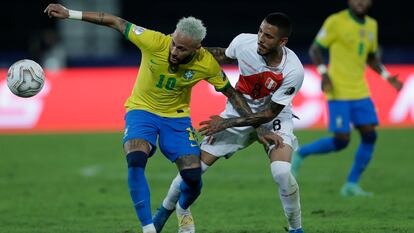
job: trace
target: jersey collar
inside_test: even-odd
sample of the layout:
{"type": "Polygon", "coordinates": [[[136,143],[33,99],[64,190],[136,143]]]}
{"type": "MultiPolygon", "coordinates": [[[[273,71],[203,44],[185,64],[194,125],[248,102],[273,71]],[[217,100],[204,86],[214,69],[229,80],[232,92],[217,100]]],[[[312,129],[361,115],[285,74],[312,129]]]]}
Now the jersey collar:
{"type": "Polygon", "coordinates": [[[278,66],[276,67],[271,66],[267,65],[265,59],[261,56],[259,55],[262,60],[264,63],[266,68],[270,69],[269,70],[281,72],[284,68],[286,64],[287,58],[287,51],[284,45],[282,48],[282,59],[278,66]]]}
{"type": "Polygon", "coordinates": [[[364,19],[361,19],[354,15],[350,9],[348,7],[348,11],[350,16],[353,20],[359,24],[363,25],[364,23],[365,25],[366,19],[365,21],[365,17],[364,15],[364,19]]]}

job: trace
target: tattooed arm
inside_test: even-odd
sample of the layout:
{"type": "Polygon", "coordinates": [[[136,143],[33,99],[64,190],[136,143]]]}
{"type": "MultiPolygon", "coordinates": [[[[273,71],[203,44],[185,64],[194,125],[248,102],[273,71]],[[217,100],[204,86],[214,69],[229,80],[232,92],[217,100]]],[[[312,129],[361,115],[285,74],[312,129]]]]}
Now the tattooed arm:
{"type": "MultiPolygon", "coordinates": [[[[128,22],[121,18],[107,13],[99,12],[81,12],[80,20],[84,21],[113,28],[117,30],[123,34],[125,31],[128,22]]],[[[60,4],[49,4],[44,11],[51,18],[53,17],[62,19],[66,19],[70,17],[69,11],[71,11],[60,4]]]]}
{"type": "Polygon", "coordinates": [[[275,103],[276,102],[271,101],[268,108],[262,111],[243,116],[235,118],[224,119],[218,116],[212,116],[210,120],[201,122],[200,125],[205,125],[200,129],[200,133],[208,136],[223,130],[227,128],[245,126],[258,126],[268,122],[275,118],[282,110],[286,106],[275,103]]]}
{"type": "Polygon", "coordinates": [[[225,53],[226,48],[214,47],[205,47],[205,49],[209,51],[214,57],[218,62],[220,64],[231,64],[235,62],[236,60],[237,59],[233,59],[226,56],[225,53]]]}
{"type": "Polygon", "coordinates": [[[251,114],[252,114],[251,108],[250,107],[247,103],[246,100],[242,94],[236,90],[230,85],[229,86],[229,87],[225,89],[222,93],[227,97],[229,101],[237,112],[242,116],[247,116],[251,114]]]}
{"type": "MultiPolygon", "coordinates": [[[[242,117],[247,118],[253,114],[250,107],[247,103],[246,100],[242,94],[236,90],[231,86],[230,86],[222,92],[228,99],[234,108],[242,117]]],[[[276,148],[283,147],[283,139],[278,135],[269,130],[264,127],[260,126],[261,123],[253,125],[255,126],[259,142],[263,144],[267,150],[270,144],[275,144],[276,148]]],[[[208,135],[212,135],[212,133],[208,135]]]]}
{"type": "Polygon", "coordinates": [[[257,113],[252,113],[251,109],[243,95],[231,86],[230,86],[222,92],[228,99],[232,105],[235,110],[242,116],[238,118],[234,118],[224,119],[218,116],[211,116],[212,120],[208,123],[202,122],[201,125],[208,125],[200,129],[200,133],[207,136],[211,136],[215,133],[230,127],[239,126],[247,126],[249,125],[255,127],[259,142],[263,144],[267,150],[270,144],[274,144],[276,148],[283,147],[283,139],[278,135],[269,130],[259,125],[266,123],[276,117],[283,108],[283,105],[279,105],[275,103],[274,110],[272,109],[257,113]]]}

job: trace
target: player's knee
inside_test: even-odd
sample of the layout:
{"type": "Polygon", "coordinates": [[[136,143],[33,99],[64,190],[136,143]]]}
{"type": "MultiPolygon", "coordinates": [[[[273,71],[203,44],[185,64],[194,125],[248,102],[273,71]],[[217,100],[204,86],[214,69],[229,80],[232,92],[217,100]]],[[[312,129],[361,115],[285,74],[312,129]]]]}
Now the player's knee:
{"type": "Polygon", "coordinates": [[[275,181],[280,184],[284,183],[285,180],[288,180],[291,174],[291,167],[290,163],[282,161],[275,161],[271,163],[271,169],[272,175],[275,181]]]}
{"type": "Polygon", "coordinates": [[[138,167],[145,168],[148,159],[148,155],[145,152],[141,151],[134,151],[127,154],[126,159],[127,159],[128,167],[138,167]]]}
{"type": "Polygon", "coordinates": [[[193,189],[201,189],[201,169],[200,167],[198,168],[184,169],[180,171],[180,174],[182,178],[186,185],[193,189]]]}
{"type": "Polygon", "coordinates": [[[281,161],[275,161],[271,163],[271,169],[272,175],[275,181],[279,186],[280,193],[283,195],[289,195],[297,191],[299,187],[294,177],[292,176],[291,171],[291,165],[289,162],[281,161]]]}
{"type": "Polygon", "coordinates": [[[342,150],[343,149],[347,147],[349,143],[349,139],[336,138],[335,136],[334,141],[336,151],[342,150]]]}
{"type": "Polygon", "coordinates": [[[377,138],[377,134],[376,131],[372,130],[374,131],[370,131],[361,133],[361,139],[363,143],[369,144],[373,144],[375,143],[377,138]]]}

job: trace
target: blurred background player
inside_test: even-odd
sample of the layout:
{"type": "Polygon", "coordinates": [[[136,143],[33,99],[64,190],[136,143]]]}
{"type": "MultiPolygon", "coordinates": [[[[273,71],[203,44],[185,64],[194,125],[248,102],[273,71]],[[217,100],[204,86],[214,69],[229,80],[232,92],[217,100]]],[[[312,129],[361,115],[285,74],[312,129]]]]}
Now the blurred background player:
{"type": "Polygon", "coordinates": [[[237,110],[245,114],[252,112],[241,94],[232,87],[214,57],[200,45],[206,34],[206,29],[200,20],[193,17],[184,18],[179,21],[173,34],[168,36],[130,23],[123,19],[106,13],[98,12],[85,12],[69,10],[59,4],[50,4],[45,10],[49,17],[76,19],[110,27],[116,29],[141,50],[142,56],[139,73],[132,93],[125,103],[127,112],[125,117],[126,123],[123,142],[128,166],[128,184],[131,197],[138,217],[145,233],[155,233],[156,231],[152,222],[149,187],[144,173],[148,158],[155,153],[157,136],[161,151],[171,161],[176,163],[183,181],[179,187],[181,195],[176,206],[179,223],[179,232],[191,233],[195,231],[193,221],[188,208],[200,194],[201,186],[200,149],[195,137],[190,117],[189,108],[191,89],[198,81],[205,80],[228,97],[237,110]]]}
{"type": "Polygon", "coordinates": [[[325,93],[328,100],[329,118],[329,130],[334,133],[333,137],[327,137],[303,146],[294,154],[292,164],[292,172],[296,177],[304,159],[308,156],[327,153],[344,149],[349,144],[351,132],[350,123],[359,131],[361,139],[360,144],[356,152],[353,165],[350,171],[346,182],[340,191],[343,196],[369,196],[373,193],[366,192],[358,185],[361,175],[371,159],[377,137],[375,126],[379,124],[376,113],[364,76],[366,63],[384,78],[398,91],[402,88],[402,83],[397,80],[397,76],[391,76],[381,63],[378,54],[377,24],[376,20],[366,15],[368,10],[372,4],[372,0],[348,0],[349,9],[343,10],[328,17],[325,21],[309,51],[311,58],[322,78],[322,89],[325,93]],[[323,63],[322,49],[329,49],[329,70],[323,63]]]}
{"type": "MultiPolygon", "coordinates": [[[[297,146],[297,140],[293,133],[293,116],[291,108],[291,101],[301,87],[304,76],[304,69],[296,54],[285,46],[291,32],[291,20],[283,13],[271,13],[261,23],[258,34],[241,34],[235,37],[227,49],[219,48],[213,48],[209,49],[220,63],[224,63],[237,59],[240,73],[240,77],[235,88],[243,94],[254,113],[241,117],[229,101],[220,116],[213,116],[211,121],[203,122],[204,126],[200,131],[203,135],[212,136],[204,138],[201,147],[201,161],[203,173],[220,158],[224,157],[228,158],[236,152],[249,146],[256,140],[257,136],[253,127],[239,127],[243,126],[254,126],[278,133],[281,138],[277,145],[266,149],[269,157],[272,176],[279,187],[279,194],[289,226],[289,232],[299,233],[303,232],[301,224],[301,211],[298,185],[295,179],[291,174],[291,168],[290,161],[292,152],[297,146]]],[[[167,195],[154,217],[154,223],[159,233],[172,212],[179,197],[181,178],[178,174],[172,183],[167,195]]]]}

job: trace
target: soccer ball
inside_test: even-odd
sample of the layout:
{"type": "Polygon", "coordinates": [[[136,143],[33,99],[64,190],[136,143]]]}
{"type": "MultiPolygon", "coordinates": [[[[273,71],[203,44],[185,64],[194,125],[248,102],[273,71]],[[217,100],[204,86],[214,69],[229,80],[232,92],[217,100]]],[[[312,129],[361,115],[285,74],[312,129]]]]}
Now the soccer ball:
{"type": "Polygon", "coordinates": [[[20,97],[28,98],[33,96],[40,92],[44,85],[45,79],[44,71],[40,65],[32,60],[24,59],[25,60],[20,60],[16,62],[9,68],[7,76],[7,82],[8,86],[12,93],[20,97]]]}

